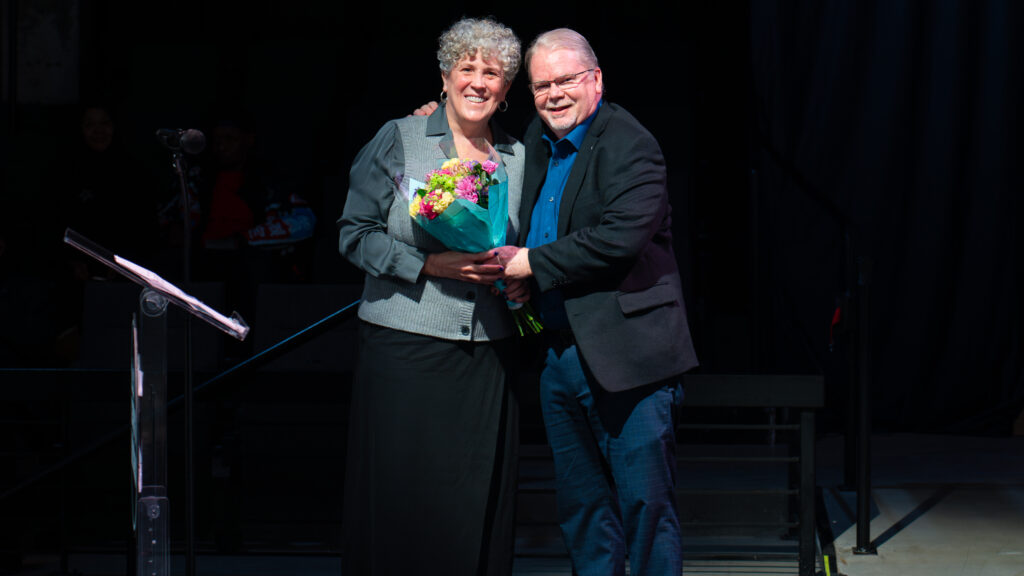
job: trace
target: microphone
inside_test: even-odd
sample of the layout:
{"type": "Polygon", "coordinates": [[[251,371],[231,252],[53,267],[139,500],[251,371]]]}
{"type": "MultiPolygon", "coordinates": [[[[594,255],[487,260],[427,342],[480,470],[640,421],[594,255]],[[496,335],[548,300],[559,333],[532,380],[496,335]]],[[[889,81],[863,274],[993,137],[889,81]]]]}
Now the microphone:
{"type": "Polygon", "coordinates": [[[181,150],[189,154],[199,154],[204,149],[206,141],[205,137],[201,131],[193,129],[158,129],[156,132],[157,139],[167,148],[173,151],[177,151],[181,150]]]}

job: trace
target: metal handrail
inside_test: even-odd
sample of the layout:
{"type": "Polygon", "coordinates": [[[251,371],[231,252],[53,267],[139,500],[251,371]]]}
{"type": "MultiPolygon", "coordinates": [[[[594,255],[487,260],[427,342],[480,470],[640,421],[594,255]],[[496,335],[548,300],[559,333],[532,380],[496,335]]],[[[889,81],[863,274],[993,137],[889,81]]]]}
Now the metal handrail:
{"type": "MultiPolygon", "coordinates": [[[[358,299],[351,303],[246,359],[214,376],[195,387],[194,391],[198,391],[236,374],[261,367],[302,345],[349,318],[361,300],[358,299]]],[[[0,494],[0,502],[11,497],[54,473],[63,469],[129,432],[130,425],[125,424],[64,458],[0,494]]],[[[63,374],[83,371],[74,369],[37,369],[15,368],[13,369],[0,369],[0,374],[63,374]]],[[[180,404],[184,398],[183,394],[171,399],[168,403],[169,408],[180,404]]],[[[96,372],[94,369],[85,372],[96,372]]]]}

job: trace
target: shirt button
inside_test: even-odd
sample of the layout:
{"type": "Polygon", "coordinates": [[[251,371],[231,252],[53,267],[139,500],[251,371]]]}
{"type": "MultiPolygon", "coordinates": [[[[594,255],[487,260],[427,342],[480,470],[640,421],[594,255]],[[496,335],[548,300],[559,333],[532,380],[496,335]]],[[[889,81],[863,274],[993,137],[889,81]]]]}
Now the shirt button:
{"type": "Polygon", "coordinates": [[[549,236],[548,232],[547,234],[546,232],[544,235],[544,238],[548,238],[549,236]]]}
{"type": "Polygon", "coordinates": [[[554,197],[552,196],[553,197],[549,197],[549,202],[554,202],[554,197]]]}
{"type": "Polygon", "coordinates": [[[466,298],[468,301],[472,301],[475,299],[476,293],[473,291],[468,291],[466,294],[466,298]]]}
{"type": "Polygon", "coordinates": [[[460,329],[461,334],[464,335],[469,335],[470,331],[469,327],[467,326],[462,326],[460,329]]]}
{"type": "Polygon", "coordinates": [[[553,160],[553,164],[556,168],[559,164],[559,163],[556,159],[554,162],[553,160]]]}

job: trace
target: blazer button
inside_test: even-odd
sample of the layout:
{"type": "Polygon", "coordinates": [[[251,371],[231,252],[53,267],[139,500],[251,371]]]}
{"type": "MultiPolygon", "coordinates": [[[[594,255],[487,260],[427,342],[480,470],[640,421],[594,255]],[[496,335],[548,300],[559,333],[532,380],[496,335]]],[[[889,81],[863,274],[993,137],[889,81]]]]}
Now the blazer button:
{"type": "Polygon", "coordinates": [[[467,326],[462,326],[460,329],[461,334],[465,336],[470,334],[470,328],[467,326]]]}
{"type": "Polygon", "coordinates": [[[469,301],[474,301],[476,296],[476,295],[475,291],[468,291],[466,294],[466,299],[469,301]]]}

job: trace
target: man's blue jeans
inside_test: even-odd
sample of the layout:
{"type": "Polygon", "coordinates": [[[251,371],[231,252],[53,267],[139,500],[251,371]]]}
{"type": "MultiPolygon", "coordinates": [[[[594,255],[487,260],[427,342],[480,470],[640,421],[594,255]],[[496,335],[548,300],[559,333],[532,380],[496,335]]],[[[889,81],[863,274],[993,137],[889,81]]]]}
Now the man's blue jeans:
{"type": "Polygon", "coordinates": [[[682,386],[677,382],[614,393],[603,390],[594,380],[573,346],[549,348],[540,380],[540,398],[548,441],[553,449],[559,521],[577,576],[624,576],[627,547],[631,576],[680,576],[682,568],[680,528],[676,509],[674,412],[682,399],[682,386]]]}

